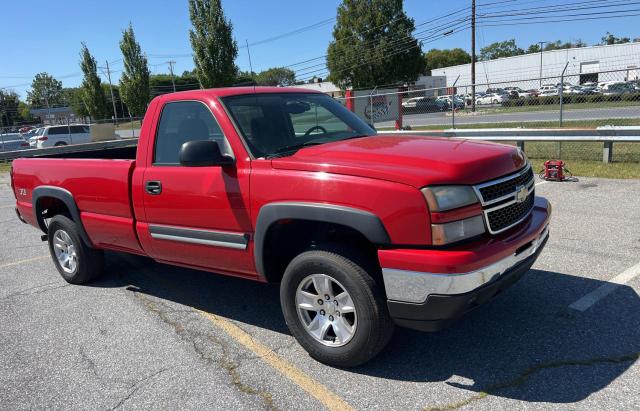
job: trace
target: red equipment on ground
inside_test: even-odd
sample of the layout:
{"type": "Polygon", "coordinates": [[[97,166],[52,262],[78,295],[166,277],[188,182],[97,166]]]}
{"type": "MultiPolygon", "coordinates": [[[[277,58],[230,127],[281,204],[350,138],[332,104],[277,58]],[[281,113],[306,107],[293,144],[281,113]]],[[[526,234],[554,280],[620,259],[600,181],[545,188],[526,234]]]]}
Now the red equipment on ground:
{"type": "Polygon", "coordinates": [[[573,175],[566,166],[565,162],[561,160],[547,160],[544,164],[544,168],[539,174],[540,178],[549,181],[556,181],[560,182],[565,181],[573,181],[573,175]]]}

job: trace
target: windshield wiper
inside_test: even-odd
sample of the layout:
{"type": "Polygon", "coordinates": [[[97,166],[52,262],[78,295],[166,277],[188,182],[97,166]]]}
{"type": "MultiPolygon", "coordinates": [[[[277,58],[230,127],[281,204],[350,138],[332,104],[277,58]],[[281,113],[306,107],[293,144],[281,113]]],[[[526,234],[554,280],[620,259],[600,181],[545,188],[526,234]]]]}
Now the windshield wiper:
{"type": "Polygon", "coordinates": [[[268,158],[276,158],[286,154],[294,152],[306,147],[328,143],[341,141],[358,138],[364,137],[368,136],[363,134],[364,135],[358,135],[350,136],[345,138],[333,140],[324,138],[320,139],[314,139],[300,144],[292,145],[281,148],[270,154],[265,157],[268,158]]]}
{"type": "Polygon", "coordinates": [[[330,141],[324,141],[312,140],[304,143],[293,145],[283,147],[265,157],[268,158],[273,158],[278,157],[285,154],[297,151],[305,147],[324,144],[330,141]]]}

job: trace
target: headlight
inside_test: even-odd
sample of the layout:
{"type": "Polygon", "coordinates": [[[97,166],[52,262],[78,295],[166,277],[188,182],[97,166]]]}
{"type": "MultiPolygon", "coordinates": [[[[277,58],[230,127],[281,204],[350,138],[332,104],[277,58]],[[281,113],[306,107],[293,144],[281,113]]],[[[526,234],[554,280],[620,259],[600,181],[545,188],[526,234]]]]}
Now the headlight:
{"type": "Polygon", "coordinates": [[[484,233],[485,229],[482,216],[478,215],[470,218],[465,219],[442,224],[432,224],[432,241],[434,245],[443,245],[451,243],[476,236],[484,233]]]}
{"type": "Polygon", "coordinates": [[[434,186],[432,187],[428,187],[421,190],[428,204],[431,212],[441,212],[477,203],[478,199],[472,187],[468,186],[434,186]]]}

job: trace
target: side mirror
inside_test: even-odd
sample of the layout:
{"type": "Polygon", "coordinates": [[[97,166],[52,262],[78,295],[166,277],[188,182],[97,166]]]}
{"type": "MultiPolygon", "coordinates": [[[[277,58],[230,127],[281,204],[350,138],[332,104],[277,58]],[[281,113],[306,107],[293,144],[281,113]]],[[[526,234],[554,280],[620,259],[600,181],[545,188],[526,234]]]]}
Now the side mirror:
{"type": "Polygon", "coordinates": [[[196,140],[192,141],[188,141],[182,145],[179,154],[179,159],[182,166],[194,167],[213,166],[226,166],[234,164],[234,160],[231,156],[221,153],[219,145],[216,141],[208,140],[196,140]]]}

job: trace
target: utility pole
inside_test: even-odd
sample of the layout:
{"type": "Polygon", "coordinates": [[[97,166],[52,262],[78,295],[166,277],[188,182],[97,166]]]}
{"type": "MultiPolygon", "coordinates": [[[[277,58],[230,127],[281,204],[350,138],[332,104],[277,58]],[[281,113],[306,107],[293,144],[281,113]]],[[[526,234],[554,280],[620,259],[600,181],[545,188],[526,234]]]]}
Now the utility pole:
{"type": "Polygon", "coordinates": [[[476,1],[472,0],[471,11],[471,47],[472,51],[471,56],[471,76],[472,112],[476,112],[476,75],[475,71],[476,61],[476,43],[475,39],[476,27],[476,1]]]}
{"type": "Polygon", "coordinates": [[[177,62],[173,61],[168,61],[170,73],[171,74],[171,78],[173,89],[174,94],[176,91],[175,83],[174,78],[173,65],[177,62]]]}
{"type": "Polygon", "coordinates": [[[540,45],[540,62],[539,81],[539,86],[541,89],[542,85],[542,70],[543,50],[543,46],[548,42],[544,41],[539,41],[541,42],[536,43],[540,45]]]}
{"type": "Polygon", "coordinates": [[[108,80],[110,88],[110,91],[113,109],[114,116],[114,120],[117,124],[117,112],[116,107],[113,90],[111,79],[109,66],[109,62],[107,60],[106,62],[106,68],[108,80]]]}

